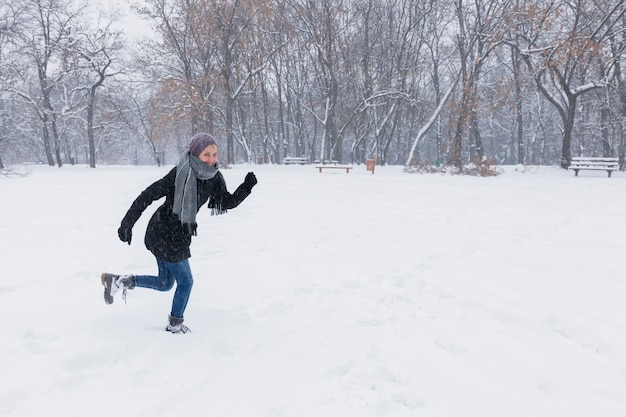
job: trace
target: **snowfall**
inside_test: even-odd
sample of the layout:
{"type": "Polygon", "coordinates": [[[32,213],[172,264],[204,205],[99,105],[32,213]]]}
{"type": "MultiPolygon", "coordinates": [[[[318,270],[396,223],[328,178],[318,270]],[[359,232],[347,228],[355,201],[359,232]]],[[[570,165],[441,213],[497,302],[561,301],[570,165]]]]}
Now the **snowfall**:
{"type": "Polygon", "coordinates": [[[101,272],[156,274],[156,261],[143,245],[144,226],[160,202],[151,205],[135,226],[132,246],[118,241],[117,228],[129,205],[140,192],[172,167],[87,166],[14,166],[0,178],[0,314],[3,332],[0,341],[0,415],[13,417],[72,416],[366,417],[370,416],[505,417],[624,417],[626,406],[626,173],[573,172],[554,167],[505,166],[501,175],[485,178],[444,174],[407,174],[401,166],[377,167],[374,175],[359,164],[348,174],[341,170],[318,171],[314,166],[238,165],[222,170],[231,193],[252,170],[259,183],[240,207],[213,218],[207,208],[198,214],[199,229],[191,248],[194,286],[184,320],[193,333],[178,336],[164,331],[174,293],[137,288],[106,306],[100,281],[101,272]]]}

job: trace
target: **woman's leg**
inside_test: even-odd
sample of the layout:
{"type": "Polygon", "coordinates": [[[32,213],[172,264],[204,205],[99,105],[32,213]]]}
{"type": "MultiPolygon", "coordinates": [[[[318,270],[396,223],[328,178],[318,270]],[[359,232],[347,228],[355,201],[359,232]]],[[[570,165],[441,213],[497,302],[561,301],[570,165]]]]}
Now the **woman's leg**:
{"type": "Polygon", "coordinates": [[[172,303],[171,316],[173,317],[182,319],[188,302],[193,284],[193,278],[188,260],[184,260],[180,262],[174,263],[165,262],[170,273],[175,279],[177,285],[176,288],[172,303]]]}
{"type": "Polygon", "coordinates": [[[173,263],[157,259],[158,270],[159,276],[141,275],[134,275],[134,285],[137,287],[154,289],[160,291],[168,291],[173,288],[174,283],[177,284],[172,303],[171,316],[182,319],[187,305],[193,284],[193,278],[188,260],[184,260],[180,262],[173,263]]]}
{"type": "Polygon", "coordinates": [[[174,287],[175,277],[168,266],[171,263],[157,259],[158,271],[158,276],[144,275],[134,275],[134,283],[136,287],[148,288],[160,291],[168,291],[174,287]]]}

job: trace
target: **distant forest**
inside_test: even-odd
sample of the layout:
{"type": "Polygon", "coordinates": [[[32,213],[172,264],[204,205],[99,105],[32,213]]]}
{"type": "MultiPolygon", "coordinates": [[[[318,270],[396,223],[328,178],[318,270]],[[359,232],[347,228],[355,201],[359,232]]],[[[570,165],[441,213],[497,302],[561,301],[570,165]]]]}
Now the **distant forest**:
{"type": "Polygon", "coordinates": [[[330,160],[359,164],[375,155],[377,164],[450,166],[460,168],[469,164],[521,164],[570,166],[572,156],[618,156],[623,170],[626,144],[626,78],[621,69],[626,47],[626,0],[143,0],[129,6],[122,0],[117,9],[98,1],[66,0],[0,0],[0,168],[18,163],[69,164],[173,164],[193,134],[204,130],[216,136],[223,164],[280,163],[285,156],[306,157],[309,162],[330,160]],[[138,36],[130,25],[146,26],[145,36],[138,36]]]}

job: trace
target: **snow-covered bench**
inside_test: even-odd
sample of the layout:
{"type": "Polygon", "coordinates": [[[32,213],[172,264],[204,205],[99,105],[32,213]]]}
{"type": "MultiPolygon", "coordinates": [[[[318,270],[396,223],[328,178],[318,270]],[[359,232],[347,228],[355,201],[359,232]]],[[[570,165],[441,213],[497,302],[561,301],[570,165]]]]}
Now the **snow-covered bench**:
{"type": "Polygon", "coordinates": [[[283,164],[287,165],[292,164],[298,164],[303,165],[307,163],[307,158],[303,157],[284,157],[283,160],[283,164]]]}
{"type": "Polygon", "coordinates": [[[611,177],[611,172],[619,169],[619,163],[618,158],[608,157],[573,157],[570,165],[569,169],[575,171],[575,176],[578,176],[578,170],[603,170],[607,171],[609,177],[611,177]]]}
{"type": "Polygon", "coordinates": [[[345,169],[348,174],[350,170],[354,167],[351,165],[331,164],[330,164],[322,164],[314,166],[319,170],[320,174],[321,173],[323,169],[345,169]]]}

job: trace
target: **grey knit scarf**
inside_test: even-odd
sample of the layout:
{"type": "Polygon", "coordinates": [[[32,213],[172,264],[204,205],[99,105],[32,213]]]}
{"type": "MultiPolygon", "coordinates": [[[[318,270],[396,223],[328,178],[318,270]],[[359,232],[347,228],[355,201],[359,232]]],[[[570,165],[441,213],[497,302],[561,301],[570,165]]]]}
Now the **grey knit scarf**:
{"type": "Polygon", "coordinates": [[[197,205],[197,184],[196,179],[205,180],[211,179],[217,174],[218,170],[217,164],[213,165],[209,165],[204,163],[198,158],[190,153],[188,150],[181,154],[177,167],[175,182],[175,190],[173,207],[173,211],[178,217],[181,222],[192,235],[196,235],[196,216],[198,208],[197,205]]]}

